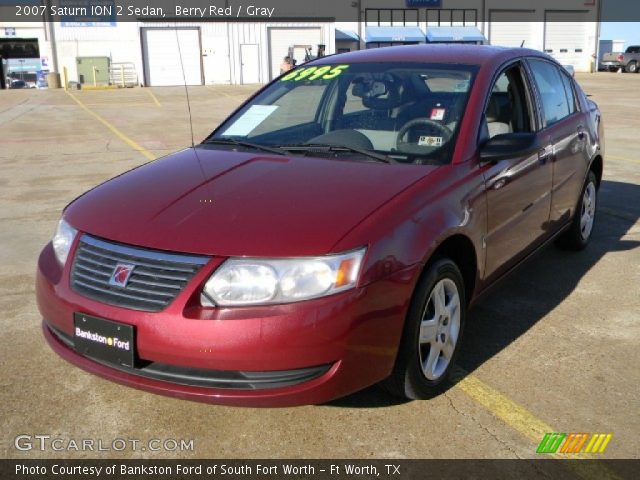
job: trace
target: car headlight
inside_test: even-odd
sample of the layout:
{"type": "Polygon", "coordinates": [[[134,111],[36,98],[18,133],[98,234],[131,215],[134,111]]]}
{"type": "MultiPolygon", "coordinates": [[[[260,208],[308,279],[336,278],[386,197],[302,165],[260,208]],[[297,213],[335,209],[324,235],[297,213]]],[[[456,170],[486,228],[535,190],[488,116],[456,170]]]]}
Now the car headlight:
{"type": "Polygon", "coordinates": [[[52,241],[53,248],[57,259],[61,266],[64,266],[75,237],[78,231],[72,227],[65,221],[61,219],[58,224],[54,235],[52,241]]]}
{"type": "Polygon", "coordinates": [[[318,257],[307,257],[283,259],[232,258],[225,261],[214,273],[205,284],[201,297],[203,306],[233,306],[274,304],[296,302],[329,295],[355,287],[358,278],[363,257],[366,249],[362,248],[348,253],[318,257]]]}

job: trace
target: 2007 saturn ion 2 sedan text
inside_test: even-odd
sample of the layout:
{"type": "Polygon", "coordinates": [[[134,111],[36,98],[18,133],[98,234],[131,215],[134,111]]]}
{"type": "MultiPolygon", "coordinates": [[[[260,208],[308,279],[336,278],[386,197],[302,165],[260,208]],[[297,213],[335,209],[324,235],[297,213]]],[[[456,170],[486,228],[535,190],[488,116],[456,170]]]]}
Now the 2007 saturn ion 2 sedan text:
{"type": "Polygon", "coordinates": [[[325,402],[380,382],[393,394],[412,399],[426,399],[447,388],[471,303],[493,283],[551,240],[571,249],[585,248],[591,236],[603,163],[603,128],[599,110],[558,62],[538,51],[480,46],[425,45],[375,49],[321,58],[284,74],[255,94],[199,145],[142,166],[98,186],[67,205],[54,237],[39,257],[37,295],[46,340],[60,356],[86,370],[128,386],[188,399],[231,405],[282,406],[325,402]]]}

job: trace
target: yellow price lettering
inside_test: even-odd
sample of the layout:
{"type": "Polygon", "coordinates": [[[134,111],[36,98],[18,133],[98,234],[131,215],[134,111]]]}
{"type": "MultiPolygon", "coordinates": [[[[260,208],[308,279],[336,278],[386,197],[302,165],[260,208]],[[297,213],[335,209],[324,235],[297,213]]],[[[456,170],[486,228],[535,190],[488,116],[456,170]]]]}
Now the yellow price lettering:
{"type": "Polygon", "coordinates": [[[348,68],[349,68],[349,65],[341,65],[334,67],[330,72],[322,77],[325,80],[330,80],[334,78],[335,78],[341,74],[348,68]]]}
{"type": "Polygon", "coordinates": [[[300,81],[308,77],[312,74],[317,70],[317,67],[311,67],[307,68],[299,74],[295,80],[296,81],[300,81]]]}
{"type": "Polygon", "coordinates": [[[302,71],[306,69],[303,67],[298,69],[297,69],[290,72],[281,78],[282,81],[292,80],[294,78],[302,71]]]}
{"type": "Polygon", "coordinates": [[[320,79],[325,80],[330,80],[336,78],[346,70],[350,65],[337,65],[339,66],[305,67],[301,67],[294,70],[281,77],[280,81],[288,81],[292,80],[299,81],[307,79],[311,81],[320,79]]]}
{"type": "Polygon", "coordinates": [[[333,68],[330,66],[325,66],[317,69],[308,79],[312,81],[317,79],[321,77],[330,71],[333,68]]]}

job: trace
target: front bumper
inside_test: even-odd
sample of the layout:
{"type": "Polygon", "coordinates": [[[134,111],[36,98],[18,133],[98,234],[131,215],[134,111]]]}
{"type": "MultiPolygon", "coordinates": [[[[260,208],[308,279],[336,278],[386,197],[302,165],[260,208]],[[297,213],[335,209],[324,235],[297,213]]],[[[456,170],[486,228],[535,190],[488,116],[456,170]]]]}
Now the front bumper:
{"type": "Polygon", "coordinates": [[[36,285],[38,307],[44,319],[43,330],[49,345],[63,358],[90,372],[122,384],[161,394],[211,403],[252,406],[285,406],[322,403],[364,388],[388,376],[393,366],[407,308],[420,268],[416,265],[367,286],[328,297],[294,304],[263,307],[223,308],[202,308],[196,304],[201,286],[222,260],[213,258],[166,309],[158,313],[143,312],[105,304],[79,295],[69,287],[69,261],[64,269],[59,268],[49,243],[39,258],[36,285]],[[74,311],[135,326],[136,334],[136,354],[139,362],[133,370],[101,363],[76,352],[73,347],[74,311]]]}

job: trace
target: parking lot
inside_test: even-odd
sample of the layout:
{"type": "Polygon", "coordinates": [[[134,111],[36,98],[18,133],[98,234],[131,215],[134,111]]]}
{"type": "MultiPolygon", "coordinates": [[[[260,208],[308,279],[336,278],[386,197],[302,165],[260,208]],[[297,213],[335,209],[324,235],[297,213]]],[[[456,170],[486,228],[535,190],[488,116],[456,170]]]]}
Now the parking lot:
{"type": "MultiPolygon", "coordinates": [[[[245,409],[207,405],[163,397],[119,386],[73,367],[51,351],[43,339],[34,294],[34,275],[38,253],[50,238],[64,206],[87,189],[133,167],[191,144],[185,89],[177,87],[93,91],[31,90],[0,91],[0,305],[2,330],[0,411],[4,426],[0,441],[1,457],[26,458],[78,457],[294,458],[532,458],[545,432],[612,433],[612,439],[603,456],[607,458],[640,458],[640,394],[640,160],[637,143],[640,121],[637,105],[640,74],[577,74],[580,84],[602,108],[606,129],[605,170],[592,245],[582,253],[566,253],[551,247],[543,251],[481,301],[470,314],[458,369],[459,382],[444,395],[423,402],[400,402],[374,387],[326,405],[281,409],[245,409]],[[20,451],[14,447],[14,437],[23,434],[79,439],[194,439],[193,451],[20,451]]],[[[189,87],[195,141],[200,140],[254,90],[251,86],[189,87]]]]}

